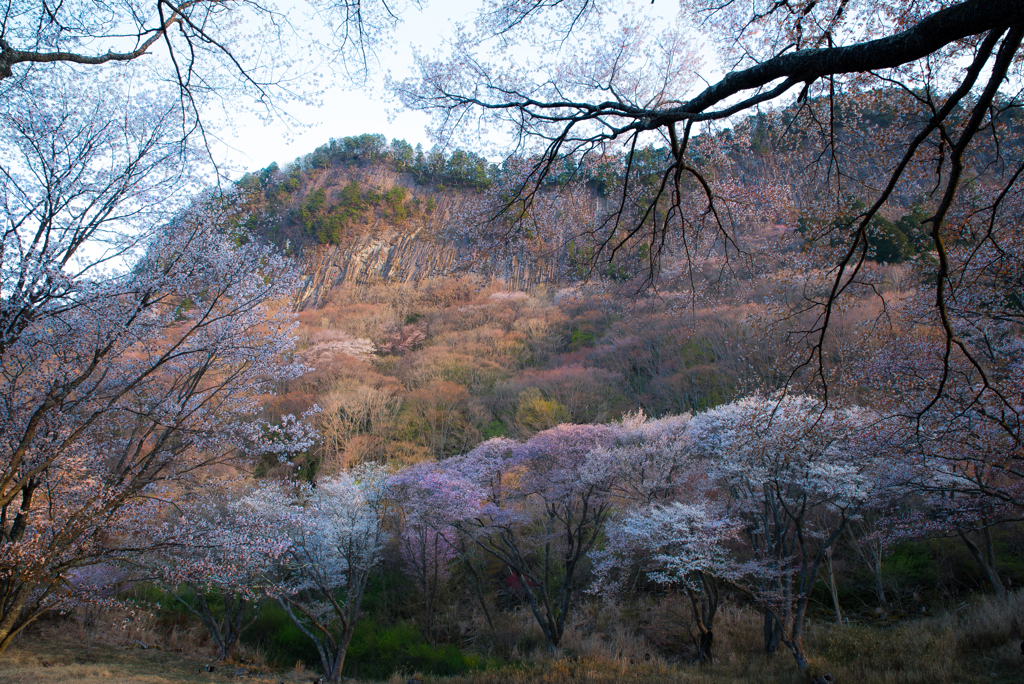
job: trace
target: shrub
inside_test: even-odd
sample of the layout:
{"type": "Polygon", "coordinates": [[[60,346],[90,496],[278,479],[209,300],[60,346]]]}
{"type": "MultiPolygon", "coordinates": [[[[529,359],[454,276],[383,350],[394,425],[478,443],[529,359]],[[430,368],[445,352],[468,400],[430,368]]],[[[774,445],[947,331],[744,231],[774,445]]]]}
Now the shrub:
{"type": "Polygon", "coordinates": [[[268,661],[279,667],[289,667],[300,660],[306,663],[320,663],[320,657],[313,642],[301,632],[284,610],[275,603],[267,602],[262,605],[257,618],[243,633],[241,640],[244,644],[257,647],[265,653],[268,661]]]}
{"type": "Polygon", "coordinates": [[[366,679],[385,679],[396,672],[420,672],[440,676],[458,675],[481,667],[483,661],[477,656],[464,654],[454,645],[431,646],[413,624],[407,622],[389,627],[383,627],[367,621],[358,624],[348,651],[344,672],[345,676],[366,679]]]}

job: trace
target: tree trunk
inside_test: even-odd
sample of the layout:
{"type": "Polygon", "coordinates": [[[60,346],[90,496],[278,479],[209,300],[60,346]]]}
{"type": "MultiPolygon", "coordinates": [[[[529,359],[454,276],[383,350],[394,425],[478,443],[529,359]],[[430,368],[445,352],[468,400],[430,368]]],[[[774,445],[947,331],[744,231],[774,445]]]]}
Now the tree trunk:
{"type": "Polygon", "coordinates": [[[558,628],[558,624],[546,587],[541,586],[543,606],[537,596],[537,592],[529,585],[530,581],[526,575],[518,571],[513,566],[512,570],[524,592],[533,614],[544,635],[548,651],[553,655],[557,654],[559,644],[562,633],[558,628]]]}
{"type": "Polygon", "coordinates": [[[341,638],[336,650],[332,665],[331,672],[325,674],[325,681],[329,684],[336,684],[342,680],[342,672],[347,652],[354,630],[354,624],[344,629],[342,633],[341,638]]]}
{"type": "Polygon", "coordinates": [[[806,619],[806,608],[809,598],[806,594],[799,599],[794,614],[785,616],[787,620],[791,620],[789,634],[783,628],[788,625],[780,623],[780,638],[792,653],[799,669],[802,671],[806,670],[809,664],[802,643],[802,634],[806,619]]]}
{"type": "Polygon", "coordinates": [[[794,655],[797,664],[800,671],[805,671],[808,667],[809,664],[805,654],[802,648],[802,639],[799,638],[794,641],[790,647],[794,655]]]}
{"type": "Polygon", "coordinates": [[[702,663],[710,663],[713,659],[712,649],[714,638],[713,628],[719,600],[717,581],[701,574],[703,591],[702,596],[690,588],[686,589],[699,634],[696,661],[702,663]]]}
{"type": "Polygon", "coordinates": [[[17,591],[14,597],[4,606],[5,611],[0,617],[0,656],[4,653],[19,633],[23,629],[34,620],[37,614],[28,617],[21,615],[32,592],[23,584],[17,591]]]}
{"type": "Polygon", "coordinates": [[[884,588],[882,572],[882,562],[883,554],[881,544],[877,539],[867,539],[868,533],[866,532],[859,537],[857,536],[854,525],[850,524],[847,528],[851,542],[851,546],[868,567],[873,577],[879,608],[885,611],[888,606],[884,588]]]}
{"type": "Polygon", "coordinates": [[[764,609],[764,623],[763,627],[764,645],[766,654],[772,655],[777,652],[781,636],[781,626],[770,611],[764,609]]]}
{"type": "Polygon", "coordinates": [[[424,622],[423,629],[425,637],[432,647],[436,646],[434,635],[432,602],[428,590],[425,594],[424,605],[424,622]]]}
{"type": "Polygon", "coordinates": [[[233,660],[235,649],[245,626],[244,622],[247,605],[247,599],[242,595],[238,594],[232,595],[225,593],[224,599],[225,607],[224,623],[225,623],[224,636],[225,646],[223,660],[233,660]]]}
{"type": "Polygon", "coordinates": [[[464,545],[461,550],[461,554],[464,561],[465,566],[470,572],[473,578],[473,587],[474,593],[479,602],[487,623],[490,630],[493,644],[497,645],[497,634],[491,614],[486,603],[484,582],[482,574],[477,569],[468,556],[464,545]]]}
{"type": "Polygon", "coordinates": [[[874,576],[876,592],[880,608],[884,611],[887,610],[887,600],[885,594],[882,578],[881,557],[881,553],[879,549],[878,552],[873,554],[871,568],[874,576]]]}
{"type": "Polygon", "coordinates": [[[998,572],[994,566],[994,552],[988,528],[984,528],[986,547],[986,553],[983,554],[982,550],[970,538],[966,532],[960,531],[959,535],[965,544],[997,596],[1002,597],[1006,596],[1006,591],[999,577],[998,572]]]}
{"type": "Polygon", "coordinates": [[[835,580],[832,553],[831,547],[826,552],[826,565],[829,581],[829,586],[836,616],[837,623],[842,625],[843,619],[835,580]]]}
{"type": "Polygon", "coordinates": [[[168,587],[169,593],[202,622],[218,647],[219,659],[223,661],[231,660],[242,630],[247,602],[244,596],[223,591],[224,613],[219,620],[210,607],[202,588],[192,587],[196,605],[177,595],[173,588],[168,587]]]}

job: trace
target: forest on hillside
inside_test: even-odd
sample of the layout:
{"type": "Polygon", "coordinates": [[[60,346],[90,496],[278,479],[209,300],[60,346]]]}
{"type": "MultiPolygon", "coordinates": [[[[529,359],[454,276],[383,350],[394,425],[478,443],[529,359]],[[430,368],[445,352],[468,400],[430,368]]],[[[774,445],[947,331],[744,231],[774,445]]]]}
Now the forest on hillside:
{"type": "Polygon", "coordinates": [[[412,72],[380,76],[395,105],[428,118],[433,148],[371,133],[334,138],[306,155],[229,179],[219,155],[223,113],[290,120],[289,103],[318,105],[323,74],[369,90],[399,18],[424,6],[311,2],[304,20],[259,3],[198,0],[180,5],[82,1],[55,5],[15,2],[0,22],[0,454],[0,681],[197,681],[160,654],[178,653],[203,680],[530,682],[1012,682],[1019,676],[1024,620],[1024,258],[1021,88],[1024,3],[990,0],[683,1],[673,23],[644,6],[612,9],[600,0],[486,1],[441,49],[411,51],[412,72]],[[695,35],[716,49],[717,65],[707,68],[695,35]]]}

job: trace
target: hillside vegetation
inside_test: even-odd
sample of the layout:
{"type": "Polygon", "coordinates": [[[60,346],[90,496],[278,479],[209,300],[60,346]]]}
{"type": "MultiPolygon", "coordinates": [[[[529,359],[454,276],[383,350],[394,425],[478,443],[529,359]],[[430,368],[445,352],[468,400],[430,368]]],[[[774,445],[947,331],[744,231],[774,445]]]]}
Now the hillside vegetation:
{"type": "MultiPolygon", "coordinates": [[[[692,263],[667,250],[658,261],[643,241],[623,237],[623,253],[601,266],[596,235],[570,231],[593,220],[614,200],[622,159],[566,169],[543,186],[531,219],[537,232],[508,240],[523,225],[502,217],[482,228],[473,222],[506,196],[515,164],[499,168],[471,152],[428,153],[374,134],[336,140],[282,169],[275,164],[238,181],[239,195],[229,198],[225,233],[238,245],[269,240],[298,261],[303,272],[291,300],[274,306],[296,311],[296,346],[287,355],[305,371],[283,374],[261,398],[258,427],[268,442],[246,466],[225,464],[187,488],[195,497],[175,524],[186,526],[204,551],[160,551],[147,560],[153,574],[140,581],[113,580],[99,607],[77,608],[70,619],[51,614],[13,650],[11,681],[135,677],[164,657],[123,649],[142,644],[218,661],[219,675],[173,667],[154,681],[216,681],[226,675],[303,681],[328,668],[331,639],[347,639],[337,677],[400,682],[408,675],[470,684],[501,681],[600,682],[809,681],[828,672],[843,682],[1012,682],[1024,605],[1012,588],[1024,584],[1024,528],[1009,514],[972,527],[934,526],[925,489],[882,489],[875,499],[861,493],[888,481],[889,455],[899,449],[879,436],[876,410],[895,396],[867,361],[892,349],[934,340],[935,329],[915,318],[912,305],[926,290],[937,262],[920,227],[925,210],[910,198],[871,222],[871,253],[859,273],[870,286],[855,291],[834,312],[818,365],[802,364],[816,312],[801,305],[830,287],[827,270],[813,265],[816,251],[834,249],[811,218],[775,209],[735,215],[733,248],[713,243],[692,263]],[[786,421],[779,407],[814,401],[795,392],[827,379],[832,405],[813,404],[814,416],[848,415],[852,429],[823,437],[871,475],[843,490],[842,467],[780,489],[786,494],[825,496],[800,523],[819,550],[799,578],[805,588],[776,613],[776,596],[715,556],[677,576],[664,569],[687,539],[656,544],[661,565],[649,565],[632,545],[645,518],[703,505],[700,515],[677,523],[703,541],[716,538],[746,569],[757,565],[758,523],[730,521],[732,537],[702,526],[710,510],[761,486],[713,485],[737,470],[714,468],[786,421]],[[302,496],[298,510],[313,511],[326,492],[354,491],[376,478],[389,482],[372,510],[376,548],[358,589],[291,583],[317,560],[277,566],[281,537],[298,529],[277,496],[302,496]],[[637,459],[634,474],[615,479],[592,505],[585,487],[593,454],[637,459]],[[66,626],[100,645],[83,658],[71,643],[53,660],[40,655],[66,626]],[[686,428],[770,399],[776,407],[748,423],[740,412],[703,436],[686,428]],[[489,481],[485,464],[503,449],[523,460],[489,481]],[[507,487],[515,502],[499,516],[500,496],[483,506],[483,493],[507,487]],[[316,621],[330,610],[351,612],[315,637],[316,621]],[[742,442],[736,448],[703,444],[732,430],[742,442]],[[628,477],[664,479],[649,492],[628,477]],[[284,531],[261,537],[250,532],[275,525],[284,531]],[[798,657],[795,669],[779,639],[798,657]],[[206,539],[228,534],[222,548],[206,539]]],[[[795,437],[757,448],[782,455],[785,468],[814,443],[814,419],[795,437]]],[[[768,154],[744,159],[744,182],[754,187],[773,162],[768,154]]],[[[773,145],[771,123],[753,117],[738,134],[773,145]]],[[[633,172],[664,163],[665,149],[639,149],[633,172]]],[[[839,230],[863,208],[854,203],[832,228],[839,230]]],[[[310,524],[328,529],[329,507],[310,524]]],[[[186,317],[193,303],[185,297],[174,314],[186,317]]],[[[633,208],[649,206],[642,186],[633,208]]]]}

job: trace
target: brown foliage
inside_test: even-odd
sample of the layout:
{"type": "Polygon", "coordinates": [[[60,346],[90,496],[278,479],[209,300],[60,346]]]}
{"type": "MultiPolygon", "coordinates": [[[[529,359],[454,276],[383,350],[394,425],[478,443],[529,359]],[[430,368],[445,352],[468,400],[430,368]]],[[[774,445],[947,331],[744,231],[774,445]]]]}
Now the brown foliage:
{"type": "Polygon", "coordinates": [[[462,386],[446,380],[434,380],[408,394],[400,417],[401,430],[413,441],[423,445],[436,459],[460,453],[479,439],[479,433],[475,425],[471,397],[468,390],[462,386]]]}

